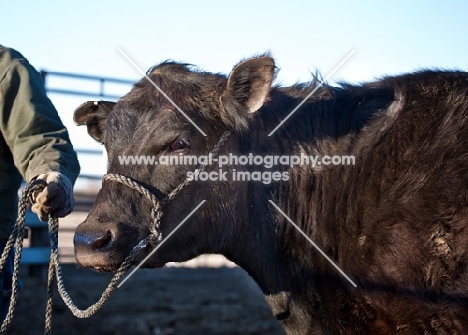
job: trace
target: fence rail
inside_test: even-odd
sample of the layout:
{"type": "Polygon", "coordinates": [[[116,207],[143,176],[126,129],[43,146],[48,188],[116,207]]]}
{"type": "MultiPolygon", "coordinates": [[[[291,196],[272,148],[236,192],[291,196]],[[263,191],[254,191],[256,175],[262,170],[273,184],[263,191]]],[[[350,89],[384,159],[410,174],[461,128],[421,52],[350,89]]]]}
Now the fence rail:
{"type": "Polygon", "coordinates": [[[118,99],[122,96],[106,92],[105,88],[107,83],[108,84],[133,85],[135,82],[127,79],[122,79],[109,77],[105,77],[72,73],[41,70],[41,75],[43,79],[45,87],[47,92],[52,93],[64,94],[82,96],[107,98],[113,100],[118,99]],[[73,79],[91,82],[93,81],[99,83],[99,90],[97,91],[78,90],[72,89],[66,89],[54,87],[49,86],[48,80],[50,76],[69,79],[73,79]]]}
{"type": "MultiPolygon", "coordinates": [[[[75,149],[75,152],[79,155],[81,154],[95,156],[102,156],[103,153],[102,150],[85,149],[79,148],[80,149],[75,149]]],[[[77,178],[81,178],[93,180],[98,180],[102,179],[102,175],[96,174],[79,173],[81,174],[77,178]]]]}

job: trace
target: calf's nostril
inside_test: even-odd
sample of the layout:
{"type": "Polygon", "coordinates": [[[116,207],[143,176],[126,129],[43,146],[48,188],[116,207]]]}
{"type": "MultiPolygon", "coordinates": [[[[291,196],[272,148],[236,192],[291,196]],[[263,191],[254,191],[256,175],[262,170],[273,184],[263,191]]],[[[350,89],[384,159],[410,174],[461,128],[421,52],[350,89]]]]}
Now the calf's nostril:
{"type": "Polygon", "coordinates": [[[97,237],[93,242],[92,246],[94,250],[95,249],[98,249],[103,247],[110,243],[112,240],[112,234],[110,230],[108,230],[102,234],[102,236],[97,237]]]}

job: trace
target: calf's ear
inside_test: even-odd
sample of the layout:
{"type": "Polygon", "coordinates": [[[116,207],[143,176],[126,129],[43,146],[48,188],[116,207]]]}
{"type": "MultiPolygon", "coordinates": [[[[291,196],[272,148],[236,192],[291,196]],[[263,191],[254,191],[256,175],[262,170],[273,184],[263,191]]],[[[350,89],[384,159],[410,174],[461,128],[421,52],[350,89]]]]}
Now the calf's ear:
{"type": "Polygon", "coordinates": [[[260,109],[266,100],[272,84],[275,74],[275,64],[273,58],[265,56],[253,58],[244,61],[235,66],[228,78],[226,89],[222,97],[222,102],[227,113],[231,115],[227,116],[232,120],[234,115],[238,120],[239,115],[246,123],[246,118],[244,113],[253,113],[260,109]]]}
{"type": "Polygon", "coordinates": [[[77,108],[74,113],[74,121],[76,125],[87,125],[88,134],[98,142],[102,143],[103,135],[103,129],[106,122],[108,116],[112,111],[115,105],[115,102],[103,101],[89,101],[84,103],[77,108]]]}

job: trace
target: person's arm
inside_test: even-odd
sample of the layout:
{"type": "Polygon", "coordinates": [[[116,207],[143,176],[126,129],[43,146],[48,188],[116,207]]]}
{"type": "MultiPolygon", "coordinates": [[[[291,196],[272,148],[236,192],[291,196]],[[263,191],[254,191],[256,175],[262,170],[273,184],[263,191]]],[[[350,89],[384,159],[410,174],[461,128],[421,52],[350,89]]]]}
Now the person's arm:
{"type": "MultiPolygon", "coordinates": [[[[68,133],[61,121],[56,110],[51,101],[47,97],[41,76],[28,62],[22,55],[11,49],[0,49],[0,130],[13,155],[15,165],[27,183],[38,176],[48,182],[59,183],[61,178],[72,187],[78,175],[80,169],[76,154],[69,139],[68,133]],[[51,177],[50,172],[55,174],[56,178],[51,177]]],[[[48,195],[43,201],[50,201],[52,196],[48,195]]],[[[71,189],[62,191],[71,193],[71,189]]]]}

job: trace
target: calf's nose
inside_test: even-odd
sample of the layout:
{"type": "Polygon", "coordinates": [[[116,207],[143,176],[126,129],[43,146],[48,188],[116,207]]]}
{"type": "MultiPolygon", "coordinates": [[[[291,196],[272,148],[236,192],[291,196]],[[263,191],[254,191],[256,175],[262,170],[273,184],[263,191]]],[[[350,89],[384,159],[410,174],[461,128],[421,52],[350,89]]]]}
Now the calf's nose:
{"type": "Polygon", "coordinates": [[[100,231],[85,231],[79,226],[76,231],[74,237],[75,257],[78,263],[83,267],[104,268],[108,266],[108,256],[112,251],[114,245],[115,235],[110,229],[104,229],[100,231]]]}
{"type": "Polygon", "coordinates": [[[79,252],[94,252],[99,250],[97,249],[103,249],[111,246],[113,238],[113,234],[110,230],[106,230],[101,232],[76,232],[74,236],[74,241],[75,249],[79,252]]]}

